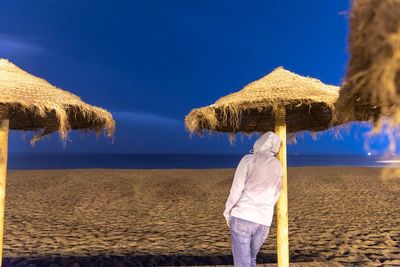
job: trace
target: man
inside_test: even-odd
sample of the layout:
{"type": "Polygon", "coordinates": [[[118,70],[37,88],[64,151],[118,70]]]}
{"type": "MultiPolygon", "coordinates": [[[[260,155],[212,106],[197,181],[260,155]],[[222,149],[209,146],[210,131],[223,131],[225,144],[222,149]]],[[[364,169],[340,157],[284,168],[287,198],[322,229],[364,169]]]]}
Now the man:
{"type": "Polygon", "coordinates": [[[234,267],[243,267],[256,266],[256,257],[258,252],[265,241],[268,235],[272,220],[274,211],[274,207],[278,199],[281,189],[283,171],[280,162],[275,156],[279,149],[281,144],[279,137],[272,132],[267,132],[260,137],[255,143],[253,147],[253,154],[245,155],[241,160],[236,170],[229,196],[226,203],[226,207],[223,214],[230,229],[234,262],[234,267]]]}

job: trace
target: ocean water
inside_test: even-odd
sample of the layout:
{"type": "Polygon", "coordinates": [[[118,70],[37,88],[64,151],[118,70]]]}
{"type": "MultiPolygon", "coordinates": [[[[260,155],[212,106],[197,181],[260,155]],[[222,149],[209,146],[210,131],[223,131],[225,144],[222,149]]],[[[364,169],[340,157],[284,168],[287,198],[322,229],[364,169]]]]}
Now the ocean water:
{"type": "MultiPolygon", "coordinates": [[[[69,153],[59,154],[49,154],[41,153],[35,154],[31,153],[27,154],[16,154],[9,154],[8,168],[12,170],[33,169],[64,169],[87,168],[104,168],[127,169],[160,169],[183,168],[205,169],[210,168],[235,168],[243,155],[241,154],[73,154],[69,153]]],[[[288,154],[288,166],[367,166],[374,167],[391,166],[400,167],[400,161],[396,160],[383,160],[377,156],[345,155],[292,155],[288,154]]]]}

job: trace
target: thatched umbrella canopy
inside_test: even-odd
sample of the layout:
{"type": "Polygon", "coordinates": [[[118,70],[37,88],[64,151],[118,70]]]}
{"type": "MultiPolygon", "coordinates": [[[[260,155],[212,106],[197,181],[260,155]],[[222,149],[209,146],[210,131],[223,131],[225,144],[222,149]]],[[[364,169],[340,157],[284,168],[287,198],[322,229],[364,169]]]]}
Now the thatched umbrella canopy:
{"type": "Polygon", "coordinates": [[[60,89],[52,85],[43,79],[31,75],[5,59],[0,59],[0,106],[7,109],[10,122],[10,129],[15,130],[26,130],[30,131],[43,130],[43,132],[37,137],[54,132],[59,131],[61,137],[64,141],[69,130],[75,130],[79,129],[92,130],[98,132],[104,129],[109,137],[112,135],[115,127],[115,123],[110,113],[103,109],[92,106],[82,101],[79,97],[75,95],[60,89]]]}
{"type": "Polygon", "coordinates": [[[33,141],[35,141],[42,136],[59,130],[62,139],[66,140],[68,130],[82,129],[100,131],[104,129],[109,137],[114,133],[115,123],[110,113],[103,109],[91,106],[83,102],[79,97],[53,86],[44,80],[34,76],[24,71],[8,61],[4,59],[0,59],[0,165],[0,265],[1,267],[4,217],[5,196],[7,165],[8,143],[8,135],[9,129],[16,130],[44,130],[40,134],[35,137],[33,141]]]}
{"type": "Polygon", "coordinates": [[[382,125],[377,122],[382,122],[381,118],[391,118],[394,126],[400,124],[400,0],[354,0],[350,17],[350,26],[349,45],[350,59],[347,72],[336,107],[337,115],[339,119],[346,121],[374,121],[378,131],[382,125]]]}
{"type": "Polygon", "coordinates": [[[326,85],[316,79],[300,76],[280,67],[264,77],[246,86],[242,90],[221,98],[214,104],[209,106],[192,110],[185,118],[186,127],[191,132],[202,132],[206,130],[232,133],[243,132],[247,133],[273,131],[280,137],[282,144],[277,156],[283,166],[282,189],[277,205],[277,228],[278,267],[289,267],[288,216],[286,142],[286,133],[306,130],[313,131],[321,131],[333,126],[333,107],[338,95],[339,87],[326,85]]]}
{"type": "Polygon", "coordinates": [[[186,116],[185,121],[186,126],[189,131],[201,133],[205,130],[233,133],[242,132],[248,133],[255,132],[259,132],[274,131],[275,127],[274,119],[274,115],[278,108],[282,106],[286,108],[286,116],[287,132],[292,133],[304,130],[313,131],[320,131],[332,127],[332,112],[333,106],[338,97],[338,92],[339,88],[335,86],[327,85],[316,79],[301,76],[279,67],[264,77],[247,85],[241,90],[223,97],[210,106],[194,109],[186,116]]]}

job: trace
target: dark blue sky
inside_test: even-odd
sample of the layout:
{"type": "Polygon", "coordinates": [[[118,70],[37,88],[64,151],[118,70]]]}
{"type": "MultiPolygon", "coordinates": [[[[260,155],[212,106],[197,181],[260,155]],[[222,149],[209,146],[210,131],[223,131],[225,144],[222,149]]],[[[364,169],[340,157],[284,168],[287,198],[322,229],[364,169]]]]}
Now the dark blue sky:
{"type": "MultiPolygon", "coordinates": [[[[112,112],[117,122],[117,131],[114,144],[102,137],[97,139],[92,135],[81,137],[79,133],[72,134],[66,148],[60,143],[57,135],[45,139],[32,148],[28,141],[31,134],[11,133],[10,152],[51,152],[174,153],[242,153],[248,150],[253,140],[237,141],[235,146],[230,146],[225,135],[200,138],[194,135],[191,140],[183,125],[184,116],[193,108],[210,104],[223,95],[239,90],[248,83],[265,75],[279,65],[299,74],[315,77],[329,84],[339,85],[344,75],[348,56],[346,50],[348,0],[324,1],[317,0],[301,1],[284,0],[258,1],[224,1],[202,0],[160,1],[16,0],[1,0],[0,5],[0,57],[7,58],[26,70],[78,95],[88,103],[106,108],[112,112]]],[[[314,141],[308,136],[288,148],[290,153],[364,153],[362,135],[365,129],[360,131],[354,126],[350,134],[344,135],[342,140],[335,140],[332,134],[324,134],[318,141],[314,141]]]]}

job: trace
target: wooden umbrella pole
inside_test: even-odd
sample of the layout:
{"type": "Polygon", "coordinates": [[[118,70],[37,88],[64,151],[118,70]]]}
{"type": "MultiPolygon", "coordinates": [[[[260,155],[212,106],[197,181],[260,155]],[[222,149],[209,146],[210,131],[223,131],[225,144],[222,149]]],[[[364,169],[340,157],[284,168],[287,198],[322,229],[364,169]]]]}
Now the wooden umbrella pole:
{"type": "Polygon", "coordinates": [[[279,267],[289,267],[289,250],[288,227],[288,208],[287,185],[287,163],[286,140],[286,110],[284,106],[279,108],[275,113],[275,133],[280,137],[281,141],[281,146],[277,155],[277,157],[280,161],[282,165],[283,169],[282,184],[282,189],[276,206],[277,222],[277,242],[278,264],[279,267]]]}
{"type": "Polygon", "coordinates": [[[0,267],[1,267],[2,263],[3,240],[4,226],[4,222],[5,200],[6,181],[7,167],[8,145],[9,118],[8,115],[8,110],[0,105],[0,267]]]}

